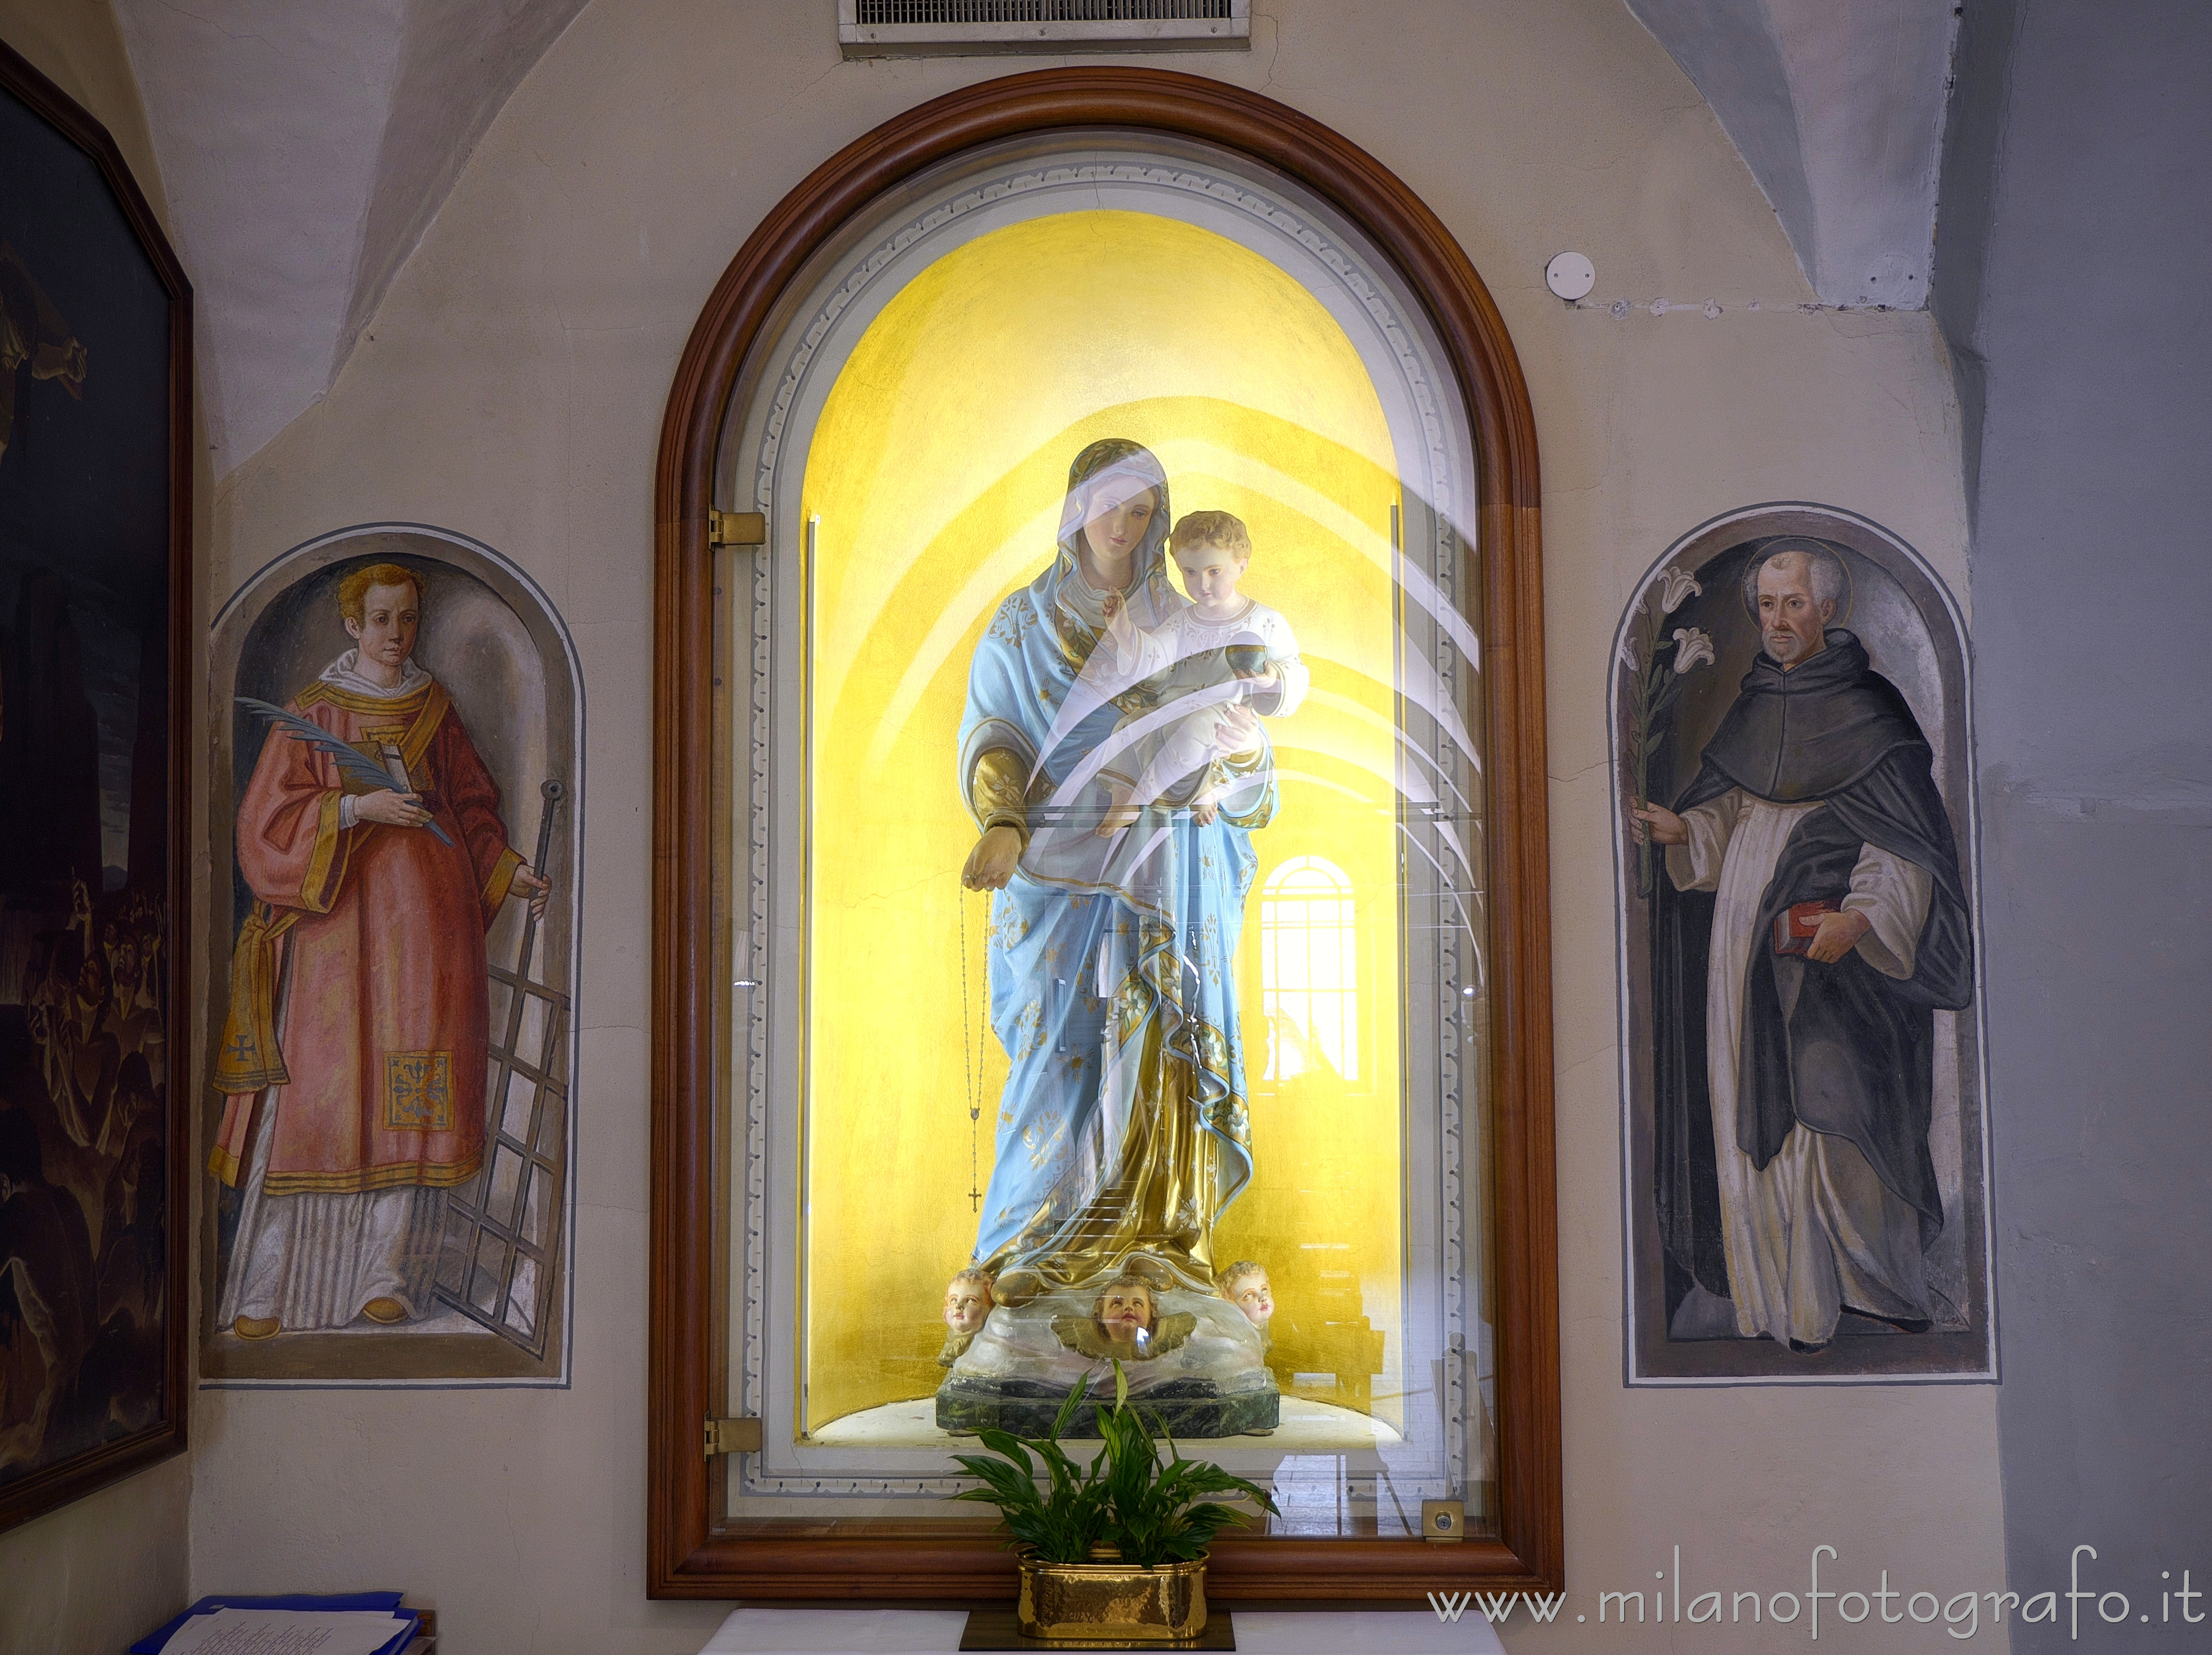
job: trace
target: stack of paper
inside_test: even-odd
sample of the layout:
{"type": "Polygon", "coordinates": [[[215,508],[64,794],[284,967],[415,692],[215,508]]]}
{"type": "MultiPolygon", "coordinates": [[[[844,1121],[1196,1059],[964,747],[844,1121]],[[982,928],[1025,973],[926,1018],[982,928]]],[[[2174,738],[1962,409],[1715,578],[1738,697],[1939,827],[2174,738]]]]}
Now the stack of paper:
{"type": "Polygon", "coordinates": [[[224,1608],[191,1618],[162,1646],[162,1655],[378,1655],[413,1626],[389,1614],[369,1610],[317,1610],[224,1608]]]}
{"type": "Polygon", "coordinates": [[[420,1610],[401,1608],[398,1593],[366,1593],[339,1597],[205,1597],[181,1616],[133,1646],[134,1655],[398,1655],[409,1646],[420,1627],[420,1610]]]}

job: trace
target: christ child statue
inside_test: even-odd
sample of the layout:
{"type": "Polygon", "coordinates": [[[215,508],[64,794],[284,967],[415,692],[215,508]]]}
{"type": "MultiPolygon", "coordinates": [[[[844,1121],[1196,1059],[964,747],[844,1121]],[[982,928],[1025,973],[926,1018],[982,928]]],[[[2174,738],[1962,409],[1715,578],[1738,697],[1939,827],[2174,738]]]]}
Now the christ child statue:
{"type": "Polygon", "coordinates": [[[1308,678],[1291,626],[1279,613],[1237,591],[1253,555],[1249,534],[1243,521],[1224,511],[1188,512],[1175,525],[1169,544],[1190,603],[1154,628],[1139,628],[1117,608],[1085,670],[1126,710],[1116,736],[1143,725],[1117,762],[1102,773],[1115,802],[1097,831],[1106,837],[1133,823],[1141,810],[1198,778],[1190,809],[1201,824],[1214,821],[1227,777],[1214,773],[1218,761],[1252,750],[1260,733],[1255,713],[1279,718],[1292,712],[1306,694],[1308,678]],[[1158,730],[1159,710],[1187,702],[1188,708],[1158,730]]]}

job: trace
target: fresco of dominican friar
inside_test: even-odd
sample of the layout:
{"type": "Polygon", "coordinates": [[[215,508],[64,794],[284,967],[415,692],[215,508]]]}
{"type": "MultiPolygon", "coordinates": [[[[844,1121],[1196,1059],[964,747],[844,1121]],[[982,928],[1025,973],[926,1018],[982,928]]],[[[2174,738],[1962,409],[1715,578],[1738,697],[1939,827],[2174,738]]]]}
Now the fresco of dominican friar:
{"type": "Polygon", "coordinates": [[[1778,511],[1670,555],[1645,584],[1625,626],[1615,672],[1628,945],[1632,1152],[1649,1170],[1632,1181],[1631,1235],[1642,1227],[1632,1307],[1644,1378],[1898,1376],[1977,1371],[1987,1363],[1976,976],[1962,640],[1934,581],[1902,548],[1854,519],[1778,511]]]}

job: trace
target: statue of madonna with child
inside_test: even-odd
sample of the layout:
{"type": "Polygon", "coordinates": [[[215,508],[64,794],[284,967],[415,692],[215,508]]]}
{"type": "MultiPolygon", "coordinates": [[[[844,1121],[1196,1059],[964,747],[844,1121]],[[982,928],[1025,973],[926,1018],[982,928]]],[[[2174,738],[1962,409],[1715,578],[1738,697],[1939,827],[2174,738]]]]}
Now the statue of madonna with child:
{"type": "Polygon", "coordinates": [[[937,1403],[939,1424],[960,1432],[995,1426],[1035,1434],[1067,1391],[1112,1355],[1179,1434],[1211,1437],[1273,1428],[1279,1407],[1261,1325],[1223,1290],[1231,1274],[1258,1268],[1214,1258],[1214,1223],[1253,1175],[1235,959],[1257,862],[1249,835],[1272,821],[1279,803],[1267,721],[1289,715],[1307,687],[1294,638],[1283,617],[1236,591],[1253,554],[1244,525],[1220,511],[1171,518],[1167,477],[1151,452],[1115,438],[1091,444],[1073,463],[1053,563],[1001,604],[975,653],[959,741],[957,780],[980,834],[961,874],[966,888],[989,892],[989,1016],[1010,1061],[974,1253],[959,1279],[990,1282],[988,1314],[958,1344],[937,1403]]]}

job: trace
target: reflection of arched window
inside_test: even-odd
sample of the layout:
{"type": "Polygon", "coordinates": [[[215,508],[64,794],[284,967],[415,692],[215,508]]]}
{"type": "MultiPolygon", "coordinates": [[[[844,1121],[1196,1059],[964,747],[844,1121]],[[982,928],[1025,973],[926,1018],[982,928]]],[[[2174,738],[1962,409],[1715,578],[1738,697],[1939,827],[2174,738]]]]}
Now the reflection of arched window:
{"type": "Polygon", "coordinates": [[[1261,1006],[1269,1029],[1266,1079],[1284,1081],[1316,1066],[1333,1070],[1346,1080],[1358,1079],[1358,996],[1353,895],[1349,879],[1340,867],[1320,857],[1297,857],[1283,863],[1267,880],[1261,905],[1261,1006]]]}

